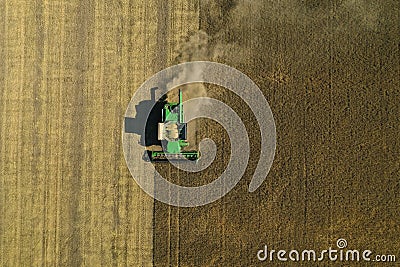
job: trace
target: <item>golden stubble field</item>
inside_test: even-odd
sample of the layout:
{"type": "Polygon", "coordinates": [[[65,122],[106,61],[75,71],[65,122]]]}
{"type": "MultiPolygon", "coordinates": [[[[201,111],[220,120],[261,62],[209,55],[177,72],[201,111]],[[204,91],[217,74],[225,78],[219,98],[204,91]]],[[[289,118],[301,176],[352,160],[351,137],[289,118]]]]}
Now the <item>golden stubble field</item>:
{"type": "MultiPolygon", "coordinates": [[[[357,0],[327,1],[209,1],[37,1],[1,1],[0,10],[0,266],[257,266],[256,252],[266,244],[277,249],[306,248],[325,249],[335,245],[337,238],[346,238],[351,248],[366,248],[382,253],[400,255],[399,140],[400,63],[399,44],[399,1],[361,1],[357,0]],[[208,95],[224,101],[237,111],[247,128],[253,151],[248,169],[236,188],[222,199],[207,206],[195,208],[178,208],[155,202],[141,190],[130,176],[123,158],[121,136],[125,109],[137,87],[157,71],[173,64],[192,60],[211,60],[228,64],[244,72],[260,86],[273,111],[277,128],[277,148],[274,164],[264,184],[252,195],[246,190],[257,162],[260,135],[249,109],[237,96],[219,88],[206,86],[208,95]]],[[[156,165],[157,169],[172,181],[192,185],[209,182],[222,171],[227,162],[221,151],[230,147],[223,129],[214,122],[200,121],[196,131],[196,143],[203,137],[211,137],[218,145],[217,161],[204,173],[190,176],[167,165],[156,165]]]]}
{"type": "Polygon", "coordinates": [[[148,266],[152,261],[152,222],[153,200],[142,192],[130,177],[122,155],[121,132],[124,111],[136,88],[149,77],[166,66],[175,56],[173,52],[176,42],[198,28],[198,15],[192,1],[178,1],[167,4],[156,1],[2,1],[0,5],[1,59],[0,69],[1,85],[0,103],[1,147],[0,168],[1,172],[0,197],[0,266],[111,266],[115,265],[148,266]]]}

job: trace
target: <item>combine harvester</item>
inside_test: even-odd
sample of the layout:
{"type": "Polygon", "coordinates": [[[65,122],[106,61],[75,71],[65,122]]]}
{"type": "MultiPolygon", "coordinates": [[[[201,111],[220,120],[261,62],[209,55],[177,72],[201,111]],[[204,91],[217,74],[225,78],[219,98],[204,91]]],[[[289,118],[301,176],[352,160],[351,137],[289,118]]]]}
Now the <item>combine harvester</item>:
{"type": "Polygon", "coordinates": [[[193,161],[198,160],[199,156],[199,151],[186,151],[183,149],[189,145],[187,138],[187,123],[184,122],[184,115],[182,101],[182,93],[179,89],[179,103],[167,102],[165,101],[164,107],[161,111],[161,122],[158,123],[158,140],[160,140],[164,151],[154,151],[146,150],[146,154],[148,155],[148,159],[152,162],[157,162],[178,161],[187,159],[193,161]]]}

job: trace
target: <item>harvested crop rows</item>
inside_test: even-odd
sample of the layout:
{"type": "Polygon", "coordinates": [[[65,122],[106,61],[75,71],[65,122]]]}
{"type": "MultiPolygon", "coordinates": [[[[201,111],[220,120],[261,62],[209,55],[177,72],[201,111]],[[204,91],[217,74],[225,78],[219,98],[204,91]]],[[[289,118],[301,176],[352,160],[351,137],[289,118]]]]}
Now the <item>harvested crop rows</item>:
{"type": "MultiPolygon", "coordinates": [[[[277,249],[306,248],[326,249],[335,245],[338,238],[345,238],[353,248],[367,248],[374,251],[400,255],[399,143],[400,61],[399,42],[399,1],[320,1],[199,1],[183,0],[161,1],[1,1],[0,9],[0,266],[239,266],[253,266],[259,263],[255,254],[266,244],[277,249]],[[124,112],[135,90],[147,79],[157,72],[174,64],[193,60],[210,60],[227,64],[244,72],[261,88],[273,111],[277,130],[277,149],[272,169],[262,186],[253,193],[248,193],[248,186],[258,160],[260,132],[249,109],[239,97],[220,88],[206,85],[207,95],[224,101],[236,111],[244,122],[251,141],[252,154],[245,175],[236,187],[225,197],[207,206],[192,208],[177,208],[155,201],[143,192],[131,177],[123,158],[121,136],[124,112]]],[[[222,172],[229,159],[223,154],[231,145],[223,128],[212,121],[200,120],[190,135],[195,143],[206,137],[213,139],[218,147],[217,160],[201,174],[188,174],[167,164],[157,164],[156,169],[170,180],[185,185],[198,185],[210,182],[222,172]]]]}

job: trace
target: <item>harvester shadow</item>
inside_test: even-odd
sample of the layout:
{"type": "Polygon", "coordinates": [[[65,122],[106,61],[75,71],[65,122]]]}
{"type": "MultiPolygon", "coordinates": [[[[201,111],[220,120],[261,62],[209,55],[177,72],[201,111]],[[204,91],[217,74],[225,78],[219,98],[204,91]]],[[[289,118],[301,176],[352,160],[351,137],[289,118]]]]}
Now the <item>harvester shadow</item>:
{"type": "Polygon", "coordinates": [[[136,118],[125,117],[124,120],[125,129],[124,129],[126,133],[132,133],[140,135],[140,139],[139,143],[143,146],[161,146],[161,142],[158,138],[158,123],[162,121],[161,112],[165,104],[166,95],[165,95],[160,99],[156,102],[155,95],[155,91],[159,88],[151,88],[151,100],[146,100],[139,102],[139,104],[135,106],[136,114],[136,118]],[[147,114],[149,114],[148,119],[147,114]]]}

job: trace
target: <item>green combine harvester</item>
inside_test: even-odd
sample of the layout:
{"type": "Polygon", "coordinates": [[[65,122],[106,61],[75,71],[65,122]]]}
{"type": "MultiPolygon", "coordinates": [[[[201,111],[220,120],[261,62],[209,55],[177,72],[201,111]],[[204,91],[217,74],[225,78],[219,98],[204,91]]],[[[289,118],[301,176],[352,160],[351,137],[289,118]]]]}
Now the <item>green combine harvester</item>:
{"type": "Polygon", "coordinates": [[[174,161],[178,161],[186,159],[193,161],[197,160],[199,157],[199,151],[186,151],[183,149],[189,145],[187,138],[187,123],[184,122],[184,117],[182,101],[182,93],[179,89],[179,103],[166,102],[161,112],[161,122],[158,123],[158,140],[161,141],[162,147],[164,147],[164,151],[153,151],[147,150],[147,153],[151,162],[162,162],[170,160],[174,161]]]}

